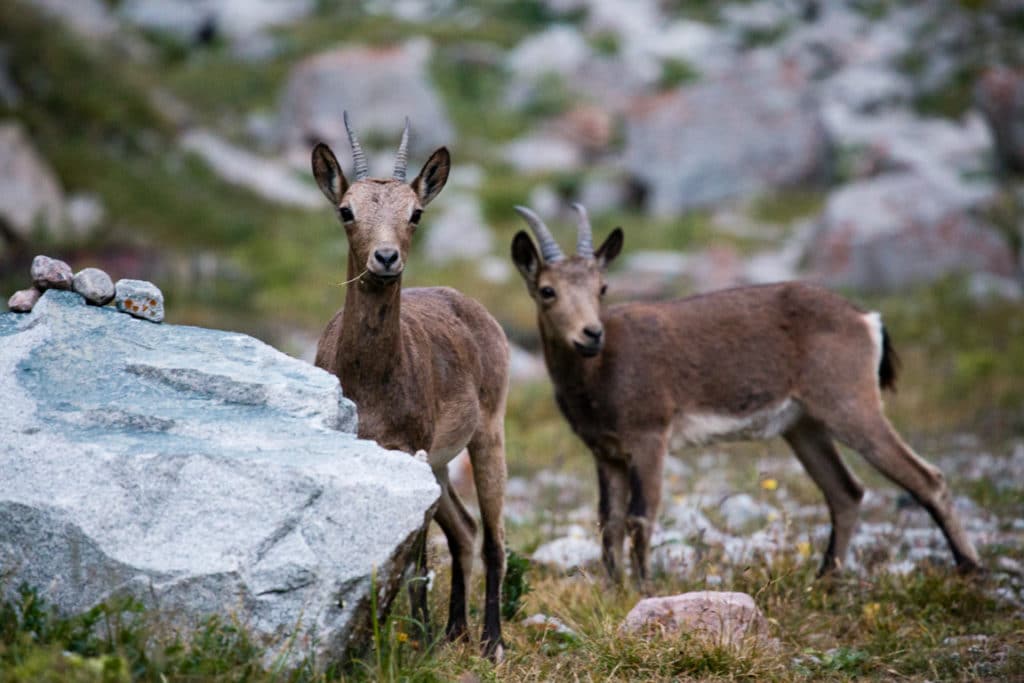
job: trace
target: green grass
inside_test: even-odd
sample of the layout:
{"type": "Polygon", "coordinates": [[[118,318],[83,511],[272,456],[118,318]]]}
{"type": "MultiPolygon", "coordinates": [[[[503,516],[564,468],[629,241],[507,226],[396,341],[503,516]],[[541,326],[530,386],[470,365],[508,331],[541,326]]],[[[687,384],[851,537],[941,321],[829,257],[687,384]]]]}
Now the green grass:
{"type": "Polygon", "coordinates": [[[670,90],[699,80],[700,74],[698,70],[690,63],[682,59],[665,59],[662,64],[662,71],[659,80],[658,86],[660,90],[670,90]]]}
{"type": "Polygon", "coordinates": [[[751,214],[754,219],[762,222],[786,225],[800,219],[810,218],[819,214],[828,195],[822,190],[799,188],[786,189],[763,195],[754,200],[751,207],[751,214]]]}
{"type": "MultiPolygon", "coordinates": [[[[583,680],[771,680],[780,681],[928,679],[933,680],[1011,680],[1024,674],[1024,620],[1013,609],[991,597],[985,579],[963,579],[943,569],[925,570],[904,577],[882,574],[869,579],[841,577],[828,582],[814,582],[812,563],[789,555],[770,564],[750,566],[721,587],[753,594],[769,622],[775,644],[752,643],[733,649],[682,636],[660,638],[619,634],[618,625],[640,596],[628,588],[609,590],[599,578],[582,575],[571,579],[537,568],[528,569],[533,587],[518,616],[539,612],[558,617],[578,634],[574,638],[557,638],[549,632],[530,630],[513,620],[505,622],[506,658],[497,668],[477,655],[475,642],[453,645],[422,643],[402,604],[376,630],[376,647],[365,656],[324,672],[309,662],[290,671],[261,668],[259,650],[241,627],[211,619],[192,630],[167,635],[158,628],[158,616],[133,604],[103,605],[83,615],[64,620],[51,614],[29,593],[0,610],[0,663],[9,681],[62,680],[99,681],[203,681],[454,680],[469,670],[486,680],[533,681],[571,679],[574,675],[583,680]]],[[[705,588],[701,575],[689,580],[656,578],[655,592],[663,595],[705,588]]],[[[430,596],[435,619],[444,614],[445,589],[435,589],[430,596]]],[[[440,570],[437,585],[447,586],[447,571],[440,570]]],[[[479,633],[478,614],[471,617],[474,635],[479,633]]]]}

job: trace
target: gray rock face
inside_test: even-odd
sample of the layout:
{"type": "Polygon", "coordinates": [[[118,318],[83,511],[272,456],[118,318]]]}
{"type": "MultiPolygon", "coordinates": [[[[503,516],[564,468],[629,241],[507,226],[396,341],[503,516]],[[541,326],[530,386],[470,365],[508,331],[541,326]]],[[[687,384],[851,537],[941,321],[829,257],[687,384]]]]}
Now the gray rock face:
{"type": "Polygon", "coordinates": [[[52,17],[60,21],[73,31],[84,38],[99,40],[105,40],[110,38],[118,32],[119,26],[109,10],[101,0],[31,0],[31,5],[52,17]]]}
{"type": "Polygon", "coordinates": [[[495,241],[491,229],[486,223],[479,200],[470,193],[457,191],[447,195],[443,195],[438,207],[431,217],[424,237],[423,250],[430,263],[441,264],[459,260],[477,259],[491,252],[495,241]]]}
{"type": "Polygon", "coordinates": [[[673,93],[641,101],[627,114],[625,162],[630,173],[649,190],[649,209],[657,215],[673,215],[685,210],[815,178],[827,160],[827,141],[815,107],[799,75],[790,74],[781,65],[762,68],[743,69],[734,74],[679,89],[673,93]]]}
{"type": "Polygon", "coordinates": [[[27,240],[31,237],[34,229],[41,227],[58,236],[63,232],[64,200],[63,193],[56,177],[47,163],[38,153],[21,125],[16,123],[2,123],[0,127],[0,218],[20,238],[27,240]]]}
{"type": "Polygon", "coordinates": [[[831,194],[809,248],[811,272],[831,286],[851,287],[863,291],[892,291],[909,285],[930,282],[950,273],[981,271],[1006,276],[1014,273],[1014,256],[1005,238],[971,214],[975,198],[960,187],[941,182],[941,177],[929,178],[909,172],[888,174],[872,179],[849,184],[831,194]]]}
{"type": "Polygon", "coordinates": [[[1024,171],[1024,70],[1014,70],[1003,67],[989,69],[982,77],[975,88],[975,101],[984,114],[992,131],[999,160],[1006,170],[1018,172],[1024,171]]]}
{"type": "Polygon", "coordinates": [[[151,282],[131,279],[120,279],[115,286],[115,303],[118,310],[136,317],[158,323],[164,320],[164,300],[161,290],[151,282]]]}
{"type": "Polygon", "coordinates": [[[581,527],[574,527],[568,536],[550,541],[538,547],[532,556],[533,561],[564,571],[568,571],[578,568],[582,568],[601,560],[601,547],[594,539],[593,534],[589,534],[581,527]]]}
{"type": "Polygon", "coordinates": [[[108,274],[99,268],[86,268],[75,274],[73,281],[73,291],[83,296],[88,303],[101,306],[105,305],[114,299],[115,291],[115,286],[108,274]]]}
{"type": "Polygon", "coordinates": [[[284,163],[262,157],[230,143],[214,133],[203,130],[192,130],[183,135],[180,142],[183,148],[200,156],[215,172],[229,183],[247,188],[269,201],[301,208],[321,208],[324,203],[323,197],[311,183],[302,182],[284,163]]]}
{"type": "Polygon", "coordinates": [[[188,0],[129,0],[119,5],[119,14],[130,23],[146,29],[165,32],[184,40],[195,40],[205,27],[225,36],[234,43],[247,39],[275,26],[284,25],[307,16],[313,11],[315,3],[310,0],[188,0]]]}
{"type": "Polygon", "coordinates": [[[109,309],[86,306],[79,294],[50,290],[29,315],[0,315],[0,411],[4,448],[0,449],[0,563],[8,590],[24,581],[39,588],[48,600],[66,613],[80,611],[116,592],[126,591],[187,621],[218,612],[248,625],[271,647],[280,647],[293,635],[296,655],[316,652],[322,661],[360,643],[369,623],[369,594],[375,580],[382,607],[395,596],[415,539],[440,492],[428,466],[355,437],[355,406],[343,398],[336,378],[244,335],[189,327],[145,324],[109,309]]]}
{"type": "Polygon", "coordinates": [[[312,141],[321,140],[329,144],[343,160],[349,158],[348,143],[342,117],[345,110],[349,111],[357,133],[368,152],[373,152],[372,142],[376,139],[394,141],[387,148],[389,166],[379,169],[371,157],[370,176],[390,177],[394,153],[397,149],[405,116],[411,119],[409,179],[419,172],[414,159],[427,155],[439,146],[453,144],[454,131],[428,75],[428,63],[433,47],[425,40],[412,40],[402,45],[385,47],[347,47],[318,54],[303,61],[292,71],[282,97],[279,121],[279,137],[289,161],[307,170],[312,141]]]}

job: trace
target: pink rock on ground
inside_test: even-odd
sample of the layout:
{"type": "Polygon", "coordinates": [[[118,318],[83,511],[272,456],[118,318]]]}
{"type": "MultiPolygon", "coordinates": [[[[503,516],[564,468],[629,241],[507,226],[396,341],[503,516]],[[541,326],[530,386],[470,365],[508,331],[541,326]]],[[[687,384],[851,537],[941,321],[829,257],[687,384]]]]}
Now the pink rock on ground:
{"type": "Polygon", "coordinates": [[[767,634],[767,622],[751,596],[737,592],[700,591],[671,596],[646,598],[637,603],[626,617],[620,629],[621,633],[654,633],[664,635],[688,633],[715,644],[730,645],[739,645],[750,638],[767,634]]]}

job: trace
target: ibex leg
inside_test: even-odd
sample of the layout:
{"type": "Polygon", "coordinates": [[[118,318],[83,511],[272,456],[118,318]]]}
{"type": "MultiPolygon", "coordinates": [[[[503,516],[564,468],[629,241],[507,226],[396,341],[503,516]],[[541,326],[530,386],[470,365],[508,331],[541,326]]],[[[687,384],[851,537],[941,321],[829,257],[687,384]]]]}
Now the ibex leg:
{"type": "Polygon", "coordinates": [[[469,449],[483,528],[483,560],[485,568],[485,604],[482,643],[484,657],[499,661],[503,656],[501,634],[501,592],[505,569],[505,546],[503,516],[504,495],[507,475],[505,462],[503,416],[503,409],[487,430],[477,434],[469,444],[469,449]]]}
{"type": "Polygon", "coordinates": [[[951,493],[941,472],[915,454],[902,440],[879,410],[866,415],[858,415],[855,410],[839,416],[828,426],[840,441],[862,454],[876,469],[909,492],[930,514],[944,534],[957,564],[962,571],[972,571],[979,568],[979,556],[963,529],[953,509],[951,493]]]}
{"type": "Polygon", "coordinates": [[[784,437],[811,478],[823,492],[830,514],[832,526],[829,542],[818,573],[819,577],[838,569],[845,560],[848,548],[858,517],[859,505],[864,493],[863,485],[844,463],[824,425],[810,418],[805,417],[787,432],[784,437]]]}

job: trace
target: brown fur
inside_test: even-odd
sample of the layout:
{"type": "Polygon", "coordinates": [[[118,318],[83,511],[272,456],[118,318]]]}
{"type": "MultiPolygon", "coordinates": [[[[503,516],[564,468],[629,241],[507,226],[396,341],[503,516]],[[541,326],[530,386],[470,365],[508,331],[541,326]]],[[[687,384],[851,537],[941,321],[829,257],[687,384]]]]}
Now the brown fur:
{"type": "Polygon", "coordinates": [[[631,535],[634,578],[643,585],[648,576],[649,544],[660,501],[662,463],[674,437],[689,437],[691,443],[768,437],[774,431],[785,438],[824,494],[832,516],[833,534],[821,568],[822,574],[842,565],[864,488],[839,457],[833,438],[858,451],[885,475],[906,489],[927,508],[944,532],[958,564],[965,569],[977,568],[978,556],[951,508],[951,497],[940,471],[922,460],[900,439],[883,415],[879,381],[890,384],[895,378],[893,351],[886,335],[875,344],[863,310],[824,288],[796,282],[732,289],[673,301],[628,303],[604,307],[601,303],[605,268],[622,246],[622,231],[617,228],[591,259],[577,256],[544,264],[528,235],[520,231],[513,243],[513,257],[538,307],[538,322],[547,368],[554,384],[557,403],[572,428],[593,452],[598,468],[604,564],[613,580],[622,580],[622,546],[627,532],[631,535]],[[765,416],[782,406],[790,407],[774,428],[765,416]],[[731,432],[723,424],[747,425],[731,432]],[[597,345],[592,334],[602,331],[597,345]]]}
{"type": "MultiPolygon", "coordinates": [[[[338,210],[349,240],[348,280],[345,303],[322,332],[315,363],[338,377],[345,392],[359,407],[359,437],[375,440],[385,447],[413,453],[425,451],[443,492],[434,517],[446,535],[453,560],[451,597],[446,635],[451,639],[465,637],[467,622],[465,591],[470,579],[476,524],[448,482],[446,463],[467,446],[475,475],[484,530],[483,556],[487,574],[483,643],[486,656],[501,656],[500,593],[504,567],[504,534],[502,515],[506,473],[503,424],[508,384],[509,348],[502,329],[480,304],[447,287],[401,289],[401,278],[419,213],[444,185],[448,171],[448,153],[443,148],[434,153],[419,176],[409,185],[396,180],[364,179],[349,186],[331,151],[321,144],[313,152],[313,169],[322,190],[338,210]]],[[[426,534],[419,539],[417,577],[410,587],[414,617],[426,626],[429,622],[426,588],[426,534]]]]}

